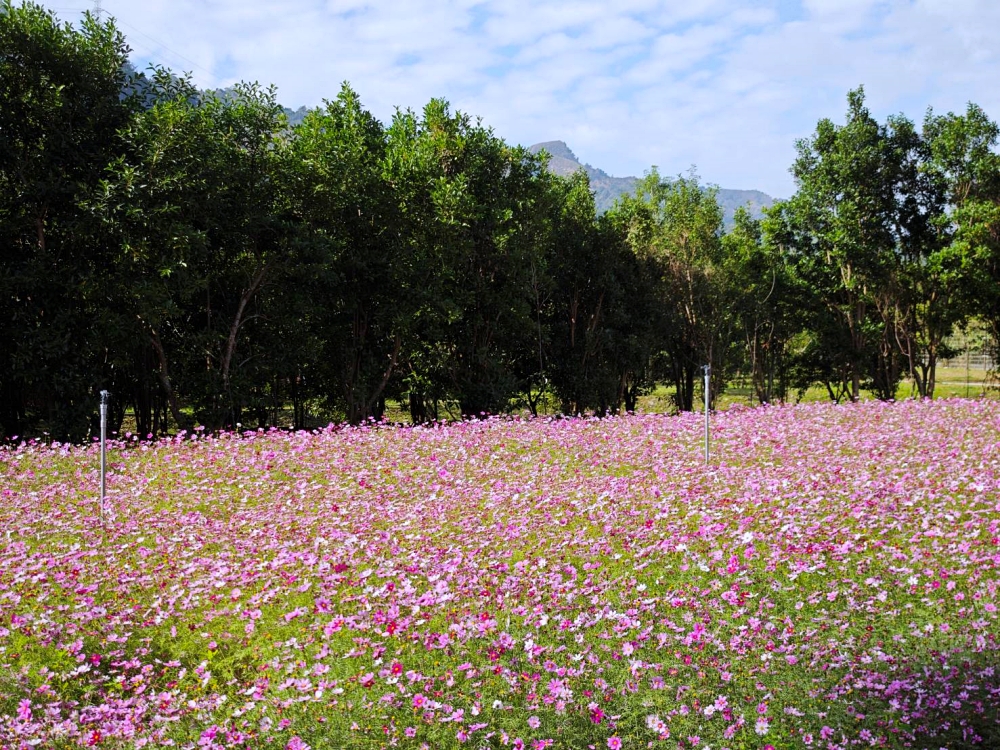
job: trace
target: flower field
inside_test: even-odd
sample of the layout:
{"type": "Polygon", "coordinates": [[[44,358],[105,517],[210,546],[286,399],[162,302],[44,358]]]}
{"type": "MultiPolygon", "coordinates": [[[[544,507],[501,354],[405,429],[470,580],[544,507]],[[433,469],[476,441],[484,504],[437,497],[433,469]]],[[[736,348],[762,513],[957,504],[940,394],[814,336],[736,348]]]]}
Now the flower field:
{"type": "Polygon", "coordinates": [[[702,462],[702,423],[697,416],[474,422],[423,428],[376,427],[184,437],[152,444],[123,439],[109,455],[108,518],[103,529],[97,512],[97,448],[20,445],[0,452],[0,748],[131,747],[234,748],[695,748],[1000,747],[1000,403],[955,400],[732,410],[716,416],[711,465],[702,462]]]}

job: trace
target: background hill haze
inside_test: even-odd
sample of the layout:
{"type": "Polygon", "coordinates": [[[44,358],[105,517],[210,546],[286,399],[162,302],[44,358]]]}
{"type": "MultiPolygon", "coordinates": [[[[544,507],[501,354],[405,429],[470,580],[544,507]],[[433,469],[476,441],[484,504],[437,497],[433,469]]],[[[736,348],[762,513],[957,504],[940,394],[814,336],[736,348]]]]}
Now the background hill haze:
{"type": "MultiPolygon", "coordinates": [[[[543,150],[550,154],[549,170],[560,176],[568,176],[579,170],[585,171],[590,179],[591,188],[595,195],[595,203],[598,213],[606,212],[621,195],[634,193],[639,178],[633,176],[615,177],[598,168],[581,162],[565,142],[557,140],[534,144],[530,148],[531,153],[538,153],[543,150]]],[[[774,201],[772,197],[758,190],[739,190],[719,187],[716,199],[723,210],[725,227],[731,227],[736,209],[741,206],[746,206],[754,218],[761,218],[763,208],[772,205],[774,201]]]]}

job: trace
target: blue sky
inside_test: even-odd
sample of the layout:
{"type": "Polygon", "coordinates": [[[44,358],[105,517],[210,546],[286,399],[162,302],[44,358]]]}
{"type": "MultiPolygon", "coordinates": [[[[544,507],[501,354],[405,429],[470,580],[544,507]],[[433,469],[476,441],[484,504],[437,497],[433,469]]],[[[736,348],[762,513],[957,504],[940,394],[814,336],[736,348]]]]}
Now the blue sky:
{"type": "MultiPolygon", "coordinates": [[[[1000,3],[995,0],[621,0],[611,2],[554,2],[519,0],[278,0],[102,0],[103,11],[115,17],[127,37],[138,68],[153,61],[177,71],[188,71],[199,86],[216,87],[243,80],[275,85],[285,106],[314,106],[337,95],[341,81],[348,81],[375,115],[387,122],[396,107],[419,109],[432,97],[446,97],[454,108],[479,117],[508,142],[525,144],[564,139],[580,159],[617,176],[640,175],[653,164],[669,176],[695,167],[703,181],[729,188],[759,189],[781,198],[795,191],[788,170],[794,158],[794,140],[811,135],[819,118],[842,121],[848,89],[864,84],[870,109],[879,120],[900,112],[919,122],[929,106],[940,112],[963,110],[969,100],[981,105],[994,120],[1000,117],[1000,3]]],[[[53,0],[45,4],[72,22],[89,1],[53,0]]]]}

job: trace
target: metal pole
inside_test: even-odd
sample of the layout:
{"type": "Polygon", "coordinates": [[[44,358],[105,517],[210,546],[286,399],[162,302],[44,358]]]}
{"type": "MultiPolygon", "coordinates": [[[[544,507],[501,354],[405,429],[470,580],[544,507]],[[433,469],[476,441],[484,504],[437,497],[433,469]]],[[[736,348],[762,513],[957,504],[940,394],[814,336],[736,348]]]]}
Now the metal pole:
{"type": "Polygon", "coordinates": [[[106,479],[106,435],[107,413],[109,393],[105,390],[100,391],[100,518],[103,526],[105,517],[106,479]]]}
{"type": "Polygon", "coordinates": [[[966,382],[965,397],[969,399],[970,389],[970,367],[971,363],[970,358],[970,351],[967,343],[966,354],[966,382]]]}
{"type": "Polygon", "coordinates": [[[705,439],[704,452],[706,465],[710,461],[710,417],[709,413],[710,397],[710,378],[711,366],[707,364],[703,366],[704,374],[704,405],[705,427],[705,439]]]}

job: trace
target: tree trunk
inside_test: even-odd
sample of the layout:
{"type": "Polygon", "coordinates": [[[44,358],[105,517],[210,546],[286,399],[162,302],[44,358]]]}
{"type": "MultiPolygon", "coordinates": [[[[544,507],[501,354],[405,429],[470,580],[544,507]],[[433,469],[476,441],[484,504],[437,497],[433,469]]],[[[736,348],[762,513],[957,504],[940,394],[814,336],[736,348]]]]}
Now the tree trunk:
{"type": "Polygon", "coordinates": [[[928,361],[926,366],[925,387],[925,398],[933,399],[935,390],[936,380],[937,346],[932,346],[928,348],[928,361]]]}
{"type": "Polygon", "coordinates": [[[270,265],[265,262],[258,270],[252,279],[250,285],[242,294],[231,325],[221,364],[223,384],[227,394],[229,389],[231,361],[235,351],[239,328],[241,327],[245,310],[250,301],[259,289],[270,265]]]}
{"type": "Polygon", "coordinates": [[[365,408],[366,416],[373,415],[373,408],[382,396],[383,392],[389,381],[395,366],[397,362],[402,342],[401,335],[397,332],[394,342],[394,348],[390,356],[390,360],[387,368],[379,384],[368,400],[365,408]]]}
{"type": "Polygon", "coordinates": [[[175,391],[170,380],[165,351],[159,338],[155,331],[150,330],[150,339],[158,357],[159,365],[159,370],[158,375],[166,397],[172,415],[176,424],[182,428],[186,426],[186,421],[180,412],[175,391]]]}
{"type": "Polygon", "coordinates": [[[409,391],[409,406],[411,422],[414,424],[422,424],[428,421],[428,412],[425,399],[423,393],[414,390],[409,391]]]}

